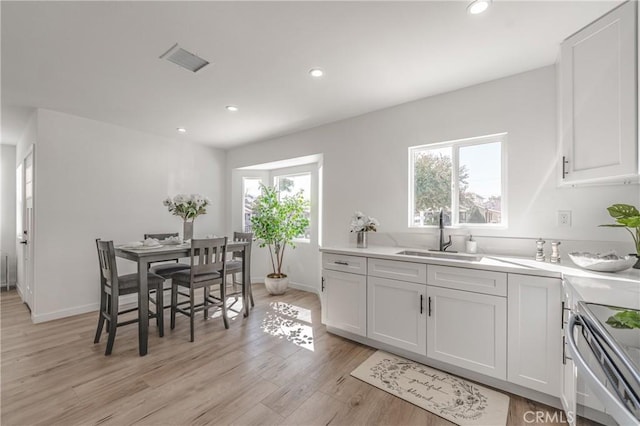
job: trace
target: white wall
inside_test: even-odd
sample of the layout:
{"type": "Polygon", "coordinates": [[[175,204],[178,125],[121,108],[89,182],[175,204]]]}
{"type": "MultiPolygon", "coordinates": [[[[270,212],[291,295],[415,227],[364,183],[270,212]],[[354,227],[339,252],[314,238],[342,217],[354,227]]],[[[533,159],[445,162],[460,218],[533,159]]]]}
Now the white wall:
{"type": "MultiPolygon", "coordinates": [[[[230,150],[227,155],[228,172],[238,167],[318,153],[324,154],[323,207],[323,246],[355,245],[354,236],[348,232],[349,219],[356,209],[381,220],[380,232],[369,235],[371,245],[376,243],[434,247],[437,238],[434,230],[409,229],[407,225],[408,185],[408,147],[423,144],[508,132],[508,203],[509,229],[475,232],[481,250],[526,255],[535,255],[535,243],[530,240],[518,240],[510,238],[532,238],[561,239],[565,250],[617,248],[621,251],[633,252],[631,239],[623,230],[597,227],[610,221],[605,207],[615,203],[639,204],[640,195],[637,185],[575,188],[556,188],[558,165],[556,128],[557,124],[556,75],[554,67],[550,66],[521,74],[386,109],[279,138],[230,150]],[[559,228],[556,224],[557,210],[572,210],[572,228],[559,228]]],[[[455,230],[454,249],[461,250],[466,230],[455,230]]]]}
{"type": "MultiPolygon", "coordinates": [[[[37,121],[36,171],[35,296],[34,321],[41,321],[98,309],[99,287],[95,239],[99,238],[121,242],[140,240],[145,232],[182,232],[181,219],[169,214],[161,202],[165,197],[179,193],[201,193],[214,200],[206,215],[196,218],[193,235],[224,234],[226,221],[224,206],[225,170],[225,152],[176,139],[167,139],[100,122],[48,110],[39,110],[37,121]]],[[[133,262],[119,261],[119,273],[135,272],[133,262]]]]}
{"type": "Polygon", "coordinates": [[[2,144],[0,147],[0,183],[1,187],[0,214],[1,224],[0,237],[0,241],[2,256],[0,263],[1,270],[0,275],[9,284],[13,286],[16,282],[16,209],[16,146],[2,144]],[[8,265],[5,264],[5,256],[8,256],[8,265]],[[7,270],[7,276],[5,276],[5,270],[7,270]]]}

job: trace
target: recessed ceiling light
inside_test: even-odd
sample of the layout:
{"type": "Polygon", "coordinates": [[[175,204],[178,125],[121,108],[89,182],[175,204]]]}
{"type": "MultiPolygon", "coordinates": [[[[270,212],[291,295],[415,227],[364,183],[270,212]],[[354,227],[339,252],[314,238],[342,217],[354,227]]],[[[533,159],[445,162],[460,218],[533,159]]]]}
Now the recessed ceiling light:
{"type": "Polygon", "coordinates": [[[467,10],[469,14],[473,14],[474,15],[482,13],[487,10],[491,2],[491,0],[474,0],[468,5],[467,10]]]}
{"type": "Polygon", "coordinates": [[[323,76],[324,75],[324,71],[322,69],[316,68],[314,68],[310,70],[309,73],[312,77],[318,78],[323,76]]]}
{"type": "Polygon", "coordinates": [[[188,131],[184,128],[180,127],[179,126],[176,130],[181,133],[185,133],[188,131]]]}
{"type": "Polygon", "coordinates": [[[227,111],[234,112],[236,112],[240,109],[237,106],[233,105],[228,105],[225,107],[227,111]]]}

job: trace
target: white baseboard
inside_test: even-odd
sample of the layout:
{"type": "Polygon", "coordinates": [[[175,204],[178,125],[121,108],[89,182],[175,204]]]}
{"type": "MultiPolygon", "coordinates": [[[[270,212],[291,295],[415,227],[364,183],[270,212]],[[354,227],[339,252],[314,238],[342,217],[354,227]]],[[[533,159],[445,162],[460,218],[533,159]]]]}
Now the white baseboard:
{"type": "Polygon", "coordinates": [[[289,282],[289,287],[303,291],[309,292],[314,294],[319,295],[319,290],[315,287],[309,286],[307,285],[294,282],[289,282]]]}
{"type": "Polygon", "coordinates": [[[85,305],[61,310],[42,314],[38,314],[32,313],[32,316],[31,316],[33,323],[39,323],[72,316],[96,311],[99,309],[99,303],[92,303],[85,305]]]}
{"type": "MultiPolygon", "coordinates": [[[[308,292],[313,293],[319,296],[320,296],[319,289],[308,285],[290,281],[288,285],[292,288],[299,290],[308,292]]],[[[252,285],[255,284],[264,284],[264,277],[259,277],[261,278],[253,278],[251,279],[252,285]]]]}
{"type": "Polygon", "coordinates": [[[16,283],[16,289],[19,296],[22,301],[24,302],[25,299],[24,296],[21,286],[16,283]]]}

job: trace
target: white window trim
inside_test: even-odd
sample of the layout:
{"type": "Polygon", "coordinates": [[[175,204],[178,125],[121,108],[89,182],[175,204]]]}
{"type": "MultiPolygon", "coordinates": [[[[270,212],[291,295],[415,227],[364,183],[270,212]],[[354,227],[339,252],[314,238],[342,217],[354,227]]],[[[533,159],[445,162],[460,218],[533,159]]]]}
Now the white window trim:
{"type": "Polygon", "coordinates": [[[241,225],[242,229],[242,232],[246,232],[246,224],[244,220],[245,219],[244,212],[244,205],[245,199],[244,199],[246,191],[246,186],[245,184],[246,180],[257,180],[261,183],[265,183],[265,176],[256,176],[249,175],[245,176],[241,176],[241,185],[242,189],[241,202],[240,211],[241,209],[240,220],[241,225]]]}
{"type": "MultiPolygon", "coordinates": [[[[409,191],[408,198],[408,228],[423,229],[432,229],[438,227],[435,225],[426,225],[420,226],[413,223],[415,190],[414,158],[417,151],[452,147],[452,170],[458,171],[459,167],[459,148],[464,147],[499,142],[501,143],[501,210],[502,222],[499,224],[482,224],[466,223],[462,224],[458,223],[458,215],[452,215],[452,224],[445,228],[458,229],[507,229],[508,227],[507,170],[507,145],[508,135],[505,131],[504,133],[495,134],[436,143],[426,144],[417,146],[409,147],[408,152],[409,181],[408,184],[409,191]]],[[[454,212],[458,211],[459,203],[458,174],[457,172],[452,175],[452,208],[454,212]]]]}

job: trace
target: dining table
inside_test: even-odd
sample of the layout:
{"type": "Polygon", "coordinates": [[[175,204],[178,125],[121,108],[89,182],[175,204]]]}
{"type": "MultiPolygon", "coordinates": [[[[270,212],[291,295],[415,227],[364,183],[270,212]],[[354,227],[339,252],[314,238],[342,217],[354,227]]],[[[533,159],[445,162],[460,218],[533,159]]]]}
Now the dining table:
{"type": "MultiPolygon", "coordinates": [[[[137,269],[139,286],[138,297],[138,321],[139,355],[143,356],[147,354],[148,350],[149,303],[148,282],[147,277],[149,265],[156,262],[169,261],[181,258],[191,258],[191,247],[189,243],[176,245],[162,245],[151,247],[139,247],[135,248],[116,246],[115,251],[116,257],[126,259],[137,263],[137,269]]],[[[250,242],[236,241],[229,241],[227,245],[227,253],[239,253],[242,260],[242,273],[243,283],[250,283],[250,242]]],[[[244,317],[249,316],[249,285],[243,285],[243,301],[244,317]]]]}

